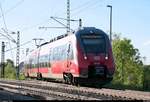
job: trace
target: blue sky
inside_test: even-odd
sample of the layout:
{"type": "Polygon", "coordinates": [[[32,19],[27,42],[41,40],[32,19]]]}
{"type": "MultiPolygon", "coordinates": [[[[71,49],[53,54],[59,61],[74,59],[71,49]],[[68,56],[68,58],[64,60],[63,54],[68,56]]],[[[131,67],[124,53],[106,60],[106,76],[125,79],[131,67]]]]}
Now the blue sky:
{"type": "MultiPolygon", "coordinates": [[[[132,40],[132,44],[137,48],[138,48],[141,54],[141,56],[146,57],[146,61],[145,62],[146,64],[150,64],[150,30],[149,32],[150,24],[150,12],[149,14],[150,6],[150,1],[148,0],[70,0],[71,2],[71,18],[73,19],[77,19],[81,18],[83,21],[83,26],[93,26],[101,29],[108,33],[109,29],[109,15],[110,9],[106,7],[109,4],[113,6],[113,32],[117,33],[121,33],[121,36],[132,40]]],[[[66,30],[60,29],[49,29],[45,30],[41,29],[40,31],[39,27],[44,26],[50,27],[57,26],[61,26],[61,25],[49,18],[52,16],[56,16],[59,17],[66,18],[66,1],[68,0],[0,0],[4,14],[5,21],[7,28],[11,31],[20,31],[21,37],[21,43],[23,43],[31,40],[34,38],[42,38],[46,40],[44,41],[48,41],[53,37],[62,34],[66,33],[66,30]]],[[[21,60],[24,58],[25,54],[26,48],[29,48],[31,50],[35,48],[35,44],[33,40],[32,43],[30,43],[24,46],[22,46],[20,51],[21,55],[21,60]]],[[[6,53],[6,58],[11,58],[11,59],[15,60],[15,58],[16,50],[12,50],[12,52],[10,51],[6,53]]],[[[78,25],[78,22],[72,22],[71,25],[72,29],[77,29],[78,25]]],[[[3,18],[4,17],[0,17],[0,28],[5,28],[3,20],[3,18]]],[[[5,50],[10,49],[10,45],[8,43],[5,50]]],[[[11,48],[15,47],[15,44],[11,43],[11,48]]],[[[16,39],[16,35],[12,35],[14,39],[16,39]]],[[[62,22],[66,24],[66,21],[60,21],[62,22]]],[[[0,15],[2,16],[2,14],[0,10],[0,15]]],[[[4,32],[1,29],[0,32],[4,32]]],[[[8,42],[7,40],[4,41],[8,42]]]]}

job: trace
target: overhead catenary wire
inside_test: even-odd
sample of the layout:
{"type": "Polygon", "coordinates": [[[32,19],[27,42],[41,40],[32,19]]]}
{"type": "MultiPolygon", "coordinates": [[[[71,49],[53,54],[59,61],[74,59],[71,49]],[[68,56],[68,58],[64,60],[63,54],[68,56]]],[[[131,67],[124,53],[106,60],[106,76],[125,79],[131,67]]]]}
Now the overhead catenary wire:
{"type": "MultiPolygon", "coordinates": [[[[90,5],[88,6],[92,5],[93,4],[92,2],[94,1],[90,0],[86,2],[72,9],[71,8],[71,12],[77,11],[83,8],[84,10],[84,5],[90,5]],[[91,3],[92,3],[92,4],[91,4],[91,3]]],[[[32,25],[31,26],[22,28],[20,31],[22,31],[22,32],[27,30],[32,29],[38,26],[39,25],[40,25],[48,21],[49,20],[51,19],[47,19],[42,22],[32,25]]],[[[14,5],[14,6],[7,10],[6,11],[5,15],[6,14],[8,13],[17,7],[25,1],[26,0],[21,0],[14,5]]]]}
{"type": "MultiPolygon", "coordinates": [[[[2,7],[2,5],[0,1],[0,5],[2,16],[0,16],[1,17],[3,17],[3,21],[4,23],[5,29],[2,30],[8,35],[6,36],[9,36],[12,40],[13,38],[13,37],[9,35],[6,23],[3,10],[2,7]]],[[[12,7],[5,12],[5,15],[12,10],[18,6],[25,1],[23,0],[21,0],[18,2],[12,7]]],[[[9,38],[9,40],[10,40],[10,39],[9,38]]]]}
{"type": "MultiPolygon", "coordinates": [[[[15,4],[15,5],[11,7],[7,10],[6,9],[5,15],[9,13],[9,12],[13,10],[23,3],[25,0],[20,0],[20,1],[15,4]]],[[[1,15],[0,18],[2,17],[1,15]]]]}
{"type": "Polygon", "coordinates": [[[1,35],[9,40],[11,40],[9,37],[2,33],[0,33],[0,35],[1,35]]]}
{"type": "MultiPolygon", "coordinates": [[[[0,7],[3,19],[4,26],[6,30],[8,31],[5,19],[4,14],[1,3],[0,1],[0,7]]],[[[9,43],[10,48],[12,48],[10,43],[10,38],[13,39],[8,33],[9,32],[6,32],[6,33],[8,37],[7,38],[9,39],[8,43],[9,43]]],[[[11,50],[11,55],[14,60],[13,52],[11,50]]]]}
{"type": "MultiPolygon", "coordinates": [[[[10,50],[12,48],[10,42],[11,39],[7,36],[1,33],[0,34],[8,40],[8,43],[10,47],[10,50]]],[[[12,59],[14,59],[13,52],[11,50],[11,55],[12,59]]]]}
{"type": "MultiPolygon", "coordinates": [[[[22,44],[20,44],[20,47],[30,43],[33,41],[31,40],[29,41],[28,41],[22,44]]],[[[17,47],[15,47],[10,49],[9,49],[4,52],[6,52],[11,51],[17,49],[17,47]]]]}
{"type": "Polygon", "coordinates": [[[7,28],[7,26],[5,20],[4,14],[1,3],[0,1],[0,7],[3,20],[4,25],[5,27],[6,30],[7,28]]]}
{"type": "Polygon", "coordinates": [[[72,11],[76,11],[76,10],[80,9],[86,5],[87,5],[93,2],[93,0],[90,0],[86,2],[70,10],[72,13],[72,11]]]}
{"type": "MultiPolygon", "coordinates": [[[[83,9],[85,5],[89,5],[90,7],[91,3],[93,3],[94,0],[88,0],[88,1],[83,3],[80,5],[70,9],[71,12],[74,12],[78,10],[82,9],[83,6],[83,9]]],[[[63,14],[66,14],[66,12],[60,12],[60,10],[58,14],[57,12],[57,16],[59,16],[63,14]]],[[[100,0],[98,0],[98,1],[99,1],[100,0]]],[[[56,15],[55,14],[55,16],[56,16],[56,15]]]]}
{"type": "MultiPolygon", "coordinates": [[[[9,35],[9,33],[6,25],[5,30],[3,27],[2,29],[5,34],[9,37],[9,41],[10,40],[15,43],[16,43],[13,37],[9,35]]],[[[12,33],[11,31],[10,33],[12,33]]]]}
{"type": "MultiPolygon", "coordinates": [[[[82,7],[83,5],[89,5],[90,4],[90,5],[93,5],[93,3],[91,4],[91,2],[94,2],[92,0],[90,0],[84,3],[84,4],[80,5],[80,7],[79,6],[73,9],[71,9],[71,11],[78,11],[78,9],[76,9],[76,8],[79,8],[80,9],[80,7],[84,8],[81,10],[86,9],[85,7],[82,7]]],[[[28,30],[28,29],[31,29],[37,26],[37,25],[40,25],[41,23],[38,24],[35,24],[36,25],[30,26],[30,27],[23,28],[22,31],[28,30]]],[[[16,4],[16,5],[18,4],[18,5],[21,4],[21,2],[23,2],[24,0],[22,0],[16,4]]],[[[16,8],[15,6],[11,8],[16,8]]],[[[96,4],[94,3],[94,4],[96,4]]],[[[10,11],[8,10],[10,12],[10,11]]],[[[49,20],[49,19],[48,19],[49,20]]]]}
{"type": "Polygon", "coordinates": [[[32,29],[38,26],[39,25],[43,24],[49,21],[51,19],[48,19],[44,20],[36,24],[32,25],[28,27],[25,27],[21,29],[22,32],[32,29]]]}
{"type": "Polygon", "coordinates": [[[100,2],[99,1],[101,0],[96,0],[95,3],[93,0],[93,2],[82,7],[76,10],[72,13],[72,16],[80,13],[86,11],[84,10],[88,11],[86,10],[92,7],[95,6],[96,6],[100,4],[100,2]]]}
{"type": "MultiPolygon", "coordinates": [[[[47,19],[39,23],[32,25],[31,26],[22,28],[20,31],[24,31],[35,28],[36,27],[41,24],[45,23],[46,21],[47,23],[49,19],[47,19]]],[[[11,7],[7,10],[6,9],[5,15],[9,13],[9,12],[13,10],[23,3],[25,0],[20,0],[20,1],[15,4],[15,5],[11,7]]],[[[2,17],[1,15],[0,18],[2,17]]]]}
{"type": "MultiPolygon", "coordinates": [[[[95,6],[102,6],[100,5],[101,2],[99,2],[100,0],[94,0],[94,1],[90,0],[70,10],[72,13],[71,13],[71,16],[73,16],[80,13],[88,10],[87,9],[88,9],[94,6],[95,7],[95,6]],[[85,9],[86,9],[86,10],[85,9]]],[[[58,19],[64,19],[60,17],[57,17],[58,19]]],[[[102,0],[101,1],[102,1],[102,0]]],[[[65,19],[64,20],[65,20],[65,19]]],[[[71,20],[70,21],[71,21],[71,20]]]]}
{"type": "Polygon", "coordinates": [[[3,30],[6,34],[8,37],[6,38],[11,37],[8,39],[10,40],[10,38],[12,39],[13,39],[8,33],[8,31],[5,18],[4,14],[1,3],[0,1],[0,7],[2,15],[4,25],[4,29],[3,30]]]}

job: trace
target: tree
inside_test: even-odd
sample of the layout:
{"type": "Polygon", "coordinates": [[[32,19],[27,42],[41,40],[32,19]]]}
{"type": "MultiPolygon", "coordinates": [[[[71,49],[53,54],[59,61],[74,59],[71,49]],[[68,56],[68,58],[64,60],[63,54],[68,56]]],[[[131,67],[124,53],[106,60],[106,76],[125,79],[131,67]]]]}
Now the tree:
{"type": "Polygon", "coordinates": [[[144,75],[143,88],[146,90],[150,90],[150,65],[144,65],[144,75]]]}
{"type": "Polygon", "coordinates": [[[113,52],[115,60],[116,66],[116,71],[114,77],[114,82],[120,83],[126,85],[133,85],[138,87],[138,86],[142,85],[143,81],[143,65],[141,57],[138,49],[134,48],[135,47],[131,44],[131,40],[126,38],[121,39],[121,37],[116,34],[115,33],[114,39],[112,44],[113,48],[113,52]]]}
{"type": "Polygon", "coordinates": [[[14,79],[16,78],[16,70],[14,64],[14,62],[12,60],[8,59],[7,60],[7,61],[5,65],[5,78],[14,79]]]}

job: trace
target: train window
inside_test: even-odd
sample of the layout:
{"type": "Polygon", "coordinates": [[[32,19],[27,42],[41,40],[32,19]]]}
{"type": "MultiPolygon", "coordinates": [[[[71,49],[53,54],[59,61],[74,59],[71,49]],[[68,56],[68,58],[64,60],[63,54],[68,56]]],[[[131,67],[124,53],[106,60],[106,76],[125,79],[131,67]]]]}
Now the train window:
{"type": "Polygon", "coordinates": [[[45,65],[46,67],[45,62],[42,63],[43,66],[41,67],[45,67],[45,65]]]}
{"type": "Polygon", "coordinates": [[[40,67],[38,68],[42,67],[40,62],[38,67],[40,67]]]}
{"type": "Polygon", "coordinates": [[[64,61],[66,58],[67,60],[67,53],[66,55],[67,49],[67,44],[64,45],[63,53],[62,53],[64,61]]]}
{"type": "Polygon", "coordinates": [[[39,63],[38,66],[39,69],[41,67],[41,63],[39,63]]]}
{"type": "Polygon", "coordinates": [[[45,63],[43,61],[41,64],[42,69],[43,68],[45,67],[45,63]]]}
{"type": "Polygon", "coordinates": [[[28,68],[30,68],[30,64],[28,64],[28,68]]]}
{"type": "Polygon", "coordinates": [[[42,67],[42,63],[40,63],[40,69],[42,67]]]}
{"type": "Polygon", "coordinates": [[[106,45],[104,36],[100,36],[102,37],[98,37],[90,38],[92,37],[87,38],[89,37],[83,38],[82,37],[82,41],[85,51],[88,53],[96,53],[100,52],[101,53],[105,53],[105,51],[106,45]]]}
{"type": "Polygon", "coordinates": [[[32,65],[31,62],[29,67],[32,68],[32,65]]]}
{"type": "Polygon", "coordinates": [[[27,64],[25,64],[25,68],[27,68],[27,64]]]}
{"type": "Polygon", "coordinates": [[[49,62],[47,62],[47,67],[49,67],[49,62]]]}
{"type": "Polygon", "coordinates": [[[41,64],[40,62],[40,68],[44,67],[43,66],[42,62],[41,64]]]}
{"type": "Polygon", "coordinates": [[[33,68],[36,68],[35,65],[36,64],[33,64],[33,68]]]}
{"type": "Polygon", "coordinates": [[[38,69],[40,67],[40,63],[38,63],[37,66],[38,69]]]}
{"type": "Polygon", "coordinates": [[[45,62],[44,65],[44,67],[47,67],[47,62],[45,62]]]}
{"type": "Polygon", "coordinates": [[[55,60],[54,56],[55,58],[55,49],[53,49],[52,54],[52,58],[53,62],[55,60]]]}
{"type": "Polygon", "coordinates": [[[36,63],[34,63],[34,68],[36,68],[36,63]]]}
{"type": "Polygon", "coordinates": [[[50,49],[49,56],[49,61],[52,61],[52,49],[50,49]]]}
{"type": "Polygon", "coordinates": [[[29,64],[25,65],[28,66],[26,68],[28,69],[29,68],[28,65],[29,64]]]}
{"type": "Polygon", "coordinates": [[[35,67],[36,68],[38,68],[38,64],[36,62],[35,67]]]}
{"type": "Polygon", "coordinates": [[[43,61],[42,66],[43,67],[45,67],[45,63],[43,61]]]}
{"type": "Polygon", "coordinates": [[[32,68],[34,68],[34,64],[32,64],[32,68]]]}
{"type": "Polygon", "coordinates": [[[48,67],[51,68],[51,64],[52,63],[48,62],[48,67]]]}
{"type": "Polygon", "coordinates": [[[47,62],[45,62],[45,66],[43,67],[48,67],[47,64],[47,62]]]}
{"type": "Polygon", "coordinates": [[[49,60],[47,55],[47,57],[46,60],[47,58],[46,62],[50,61],[63,60],[67,58],[65,53],[67,48],[67,44],[63,45],[56,47],[52,49],[50,49],[49,60]]]}

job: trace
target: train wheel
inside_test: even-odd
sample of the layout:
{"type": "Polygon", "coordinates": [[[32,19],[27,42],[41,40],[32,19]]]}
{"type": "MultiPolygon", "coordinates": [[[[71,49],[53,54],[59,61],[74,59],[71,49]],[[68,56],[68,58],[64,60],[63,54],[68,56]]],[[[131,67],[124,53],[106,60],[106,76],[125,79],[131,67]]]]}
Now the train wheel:
{"type": "Polygon", "coordinates": [[[72,84],[73,82],[73,78],[72,74],[68,73],[64,73],[63,77],[64,76],[65,83],[68,84],[72,84]]]}
{"type": "Polygon", "coordinates": [[[42,74],[41,73],[37,73],[37,80],[41,80],[42,78],[42,74]]]}
{"type": "Polygon", "coordinates": [[[80,86],[78,79],[79,78],[73,77],[73,81],[72,84],[76,86],[80,86]]]}
{"type": "Polygon", "coordinates": [[[26,80],[29,80],[30,77],[28,72],[27,75],[25,77],[26,80]]]}
{"type": "Polygon", "coordinates": [[[65,73],[63,73],[63,77],[66,85],[68,83],[67,74],[65,73]]]}

